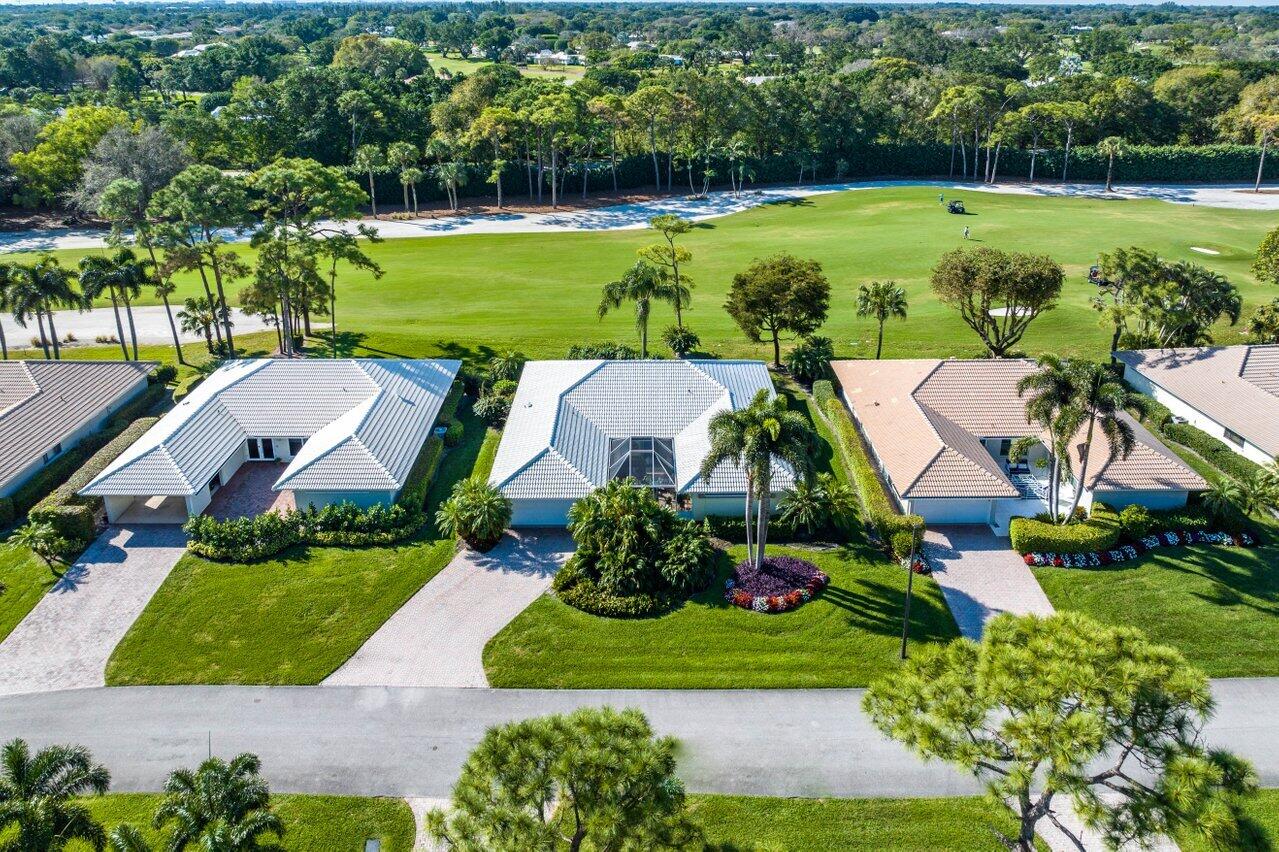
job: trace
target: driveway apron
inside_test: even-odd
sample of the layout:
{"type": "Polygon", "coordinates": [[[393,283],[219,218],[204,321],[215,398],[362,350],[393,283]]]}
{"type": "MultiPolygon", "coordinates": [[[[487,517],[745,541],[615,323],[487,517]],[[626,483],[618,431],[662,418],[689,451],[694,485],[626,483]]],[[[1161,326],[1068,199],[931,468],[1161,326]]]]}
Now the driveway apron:
{"type": "Polygon", "coordinates": [[[183,554],[187,538],[180,527],[168,525],[111,526],[95,541],[0,645],[0,695],[104,686],[108,657],[183,554]]]}

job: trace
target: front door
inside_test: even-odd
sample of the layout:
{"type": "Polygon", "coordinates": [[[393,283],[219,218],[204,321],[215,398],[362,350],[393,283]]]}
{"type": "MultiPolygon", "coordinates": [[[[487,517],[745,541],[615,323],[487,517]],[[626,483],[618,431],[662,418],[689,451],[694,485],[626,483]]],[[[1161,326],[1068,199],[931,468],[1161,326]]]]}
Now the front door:
{"type": "Polygon", "coordinates": [[[275,461],[276,457],[272,439],[266,438],[250,438],[248,441],[248,452],[249,460],[260,461],[275,461]]]}

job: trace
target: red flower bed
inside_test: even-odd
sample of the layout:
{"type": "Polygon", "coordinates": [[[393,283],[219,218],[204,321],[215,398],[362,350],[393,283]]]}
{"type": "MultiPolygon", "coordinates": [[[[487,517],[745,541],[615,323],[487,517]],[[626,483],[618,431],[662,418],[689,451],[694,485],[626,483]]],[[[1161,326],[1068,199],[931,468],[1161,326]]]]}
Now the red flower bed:
{"type": "Polygon", "coordinates": [[[828,585],[829,577],[811,562],[793,557],[765,557],[759,570],[749,561],[740,562],[726,583],[725,597],[727,601],[742,608],[764,613],[778,613],[797,608],[828,585]]]}

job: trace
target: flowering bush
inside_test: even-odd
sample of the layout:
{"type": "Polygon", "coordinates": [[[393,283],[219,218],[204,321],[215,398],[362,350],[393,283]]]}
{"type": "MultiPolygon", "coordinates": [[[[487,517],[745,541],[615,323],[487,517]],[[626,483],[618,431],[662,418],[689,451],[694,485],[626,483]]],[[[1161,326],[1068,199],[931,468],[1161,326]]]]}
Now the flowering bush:
{"type": "Polygon", "coordinates": [[[1030,552],[1023,555],[1026,566],[1038,567],[1095,568],[1129,561],[1144,553],[1161,547],[1184,546],[1199,544],[1248,547],[1255,546],[1256,540],[1248,533],[1211,532],[1204,530],[1169,530],[1145,536],[1130,544],[1102,551],[1069,554],[1045,552],[1030,552]]]}
{"type": "Polygon", "coordinates": [[[810,562],[791,556],[765,557],[762,567],[758,569],[749,561],[744,561],[736,566],[731,577],[725,582],[725,600],[736,606],[762,613],[779,613],[794,609],[806,602],[828,585],[829,577],[810,562]]]}

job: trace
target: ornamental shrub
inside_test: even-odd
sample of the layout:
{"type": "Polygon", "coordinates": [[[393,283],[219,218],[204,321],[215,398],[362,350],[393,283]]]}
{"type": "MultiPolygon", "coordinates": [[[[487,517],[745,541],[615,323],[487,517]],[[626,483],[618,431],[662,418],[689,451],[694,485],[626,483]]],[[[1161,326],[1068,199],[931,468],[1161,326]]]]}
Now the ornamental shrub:
{"type": "Polygon", "coordinates": [[[811,537],[818,534],[837,532],[848,527],[855,515],[855,503],[857,499],[852,490],[830,473],[821,473],[810,482],[800,481],[787,493],[778,506],[778,518],[794,530],[811,537]]]}
{"type": "Polygon", "coordinates": [[[1120,513],[1120,522],[1123,536],[1129,540],[1142,538],[1154,528],[1154,518],[1149,510],[1145,507],[1137,504],[1126,506],[1120,513]]]}
{"type": "Polygon", "coordinates": [[[638,360],[641,353],[635,348],[623,343],[599,343],[595,344],[573,345],[569,349],[565,357],[570,360],[638,360]]]}
{"type": "Polygon", "coordinates": [[[701,345],[700,336],[687,327],[682,328],[674,325],[667,328],[662,334],[662,341],[677,357],[682,358],[697,349],[701,345]]]}
{"type": "Polygon", "coordinates": [[[444,446],[451,448],[457,446],[462,442],[464,435],[464,427],[461,421],[455,420],[447,425],[445,434],[443,438],[444,446]]]}
{"type": "Polygon", "coordinates": [[[834,347],[830,338],[818,336],[810,336],[805,338],[788,353],[786,359],[787,368],[795,377],[804,382],[809,383],[825,377],[829,371],[828,363],[834,358],[834,347]]]}
{"type": "Polygon", "coordinates": [[[615,595],[602,590],[596,582],[584,575],[578,567],[575,556],[556,574],[554,585],[557,596],[566,604],[584,612],[608,618],[638,618],[658,615],[675,607],[683,598],[677,595],[655,595],[649,594],[615,595]]]}
{"type": "Polygon", "coordinates": [[[467,478],[460,481],[454,486],[451,496],[442,503],[436,515],[436,524],[441,533],[463,539],[470,547],[481,552],[491,549],[500,539],[512,519],[512,502],[497,488],[480,479],[467,478]]]}
{"type": "Polygon", "coordinates": [[[473,405],[473,413],[488,425],[497,425],[504,421],[509,414],[511,403],[511,398],[489,393],[479,398],[473,405]]]}
{"type": "Polygon", "coordinates": [[[0,528],[6,527],[12,524],[16,518],[16,513],[12,499],[8,497],[0,497],[0,528]]]}
{"type": "Polygon", "coordinates": [[[569,513],[569,528],[577,547],[574,557],[575,567],[560,584],[566,590],[588,580],[592,596],[630,597],[645,596],[661,600],[683,597],[704,587],[713,576],[715,552],[709,541],[709,526],[680,519],[673,509],[659,502],[652,489],[640,486],[632,477],[611,482],[575,503],[569,513]]]}
{"type": "Polygon", "coordinates": [[[1254,475],[1263,468],[1256,463],[1238,454],[1222,441],[1187,423],[1169,423],[1163,427],[1163,434],[1168,438],[1193,450],[1213,465],[1233,478],[1242,480],[1254,475]]]}
{"type": "Polygon", "coordinates": [[[1058,525],[1030,518],[1013,518],[1010,524],[1010,536],[1012,548],[1019,553],[1044,552],[1067,554],[1095,552],[1109,549],[1117,543],[1121,528],[1120,518],[1112,509],[1104,504],[1094,502],[1089,520],[1071,522],[1065,525],[1058,525]]]}
{"type": "Polygon", "coordinates": [[[164,364],[155,369],[153,373],[149,376],[149,380],[152,384],[165,385],[169,384],[175,381],[177,374],[176,367],[170,364],[164,364]]]}
{"type": "Polygon", "coordinates": [[[893,534],[891,540],[891,549],[895,557],[899,560],[904,560],[909,558],[912,551],[912,545],[919,544],[909,530],[901,530],[893,534]]]}
{"type": "Polygon", "coordinates": [[[188,549],[200,556],[217,561],[236,562],[255,562],[269,558],[296,544],[305,543],[327,546],[367,546],[392,544],[413,535],[425,521],[421,511],[403,504],[377,504],[363,509],[350,503],[338,503],[317,509],[292,510],[282,513],[272,511],[250,518],[238,518],[221,521],[207,515],[191,517],[183,527],[189,536],[188,549]]]}

